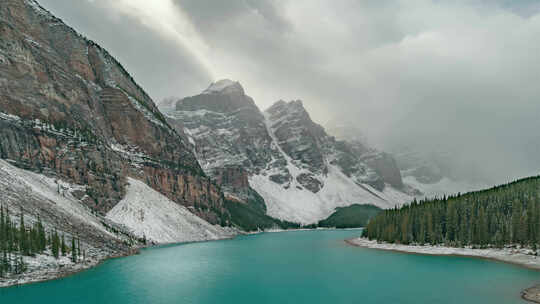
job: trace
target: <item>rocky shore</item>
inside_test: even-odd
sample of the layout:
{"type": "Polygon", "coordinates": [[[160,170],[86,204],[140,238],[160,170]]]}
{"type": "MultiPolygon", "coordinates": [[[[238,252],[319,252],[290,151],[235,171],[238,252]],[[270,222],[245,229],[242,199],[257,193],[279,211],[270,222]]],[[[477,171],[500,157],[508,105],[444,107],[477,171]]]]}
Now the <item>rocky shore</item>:
{"type": "Polygon", "coordinates": [[[540,303],[540,284],[539,284],[532,287],[526,289],[521,292],[521,297],[525,300],[534,303],[540,303]]]}

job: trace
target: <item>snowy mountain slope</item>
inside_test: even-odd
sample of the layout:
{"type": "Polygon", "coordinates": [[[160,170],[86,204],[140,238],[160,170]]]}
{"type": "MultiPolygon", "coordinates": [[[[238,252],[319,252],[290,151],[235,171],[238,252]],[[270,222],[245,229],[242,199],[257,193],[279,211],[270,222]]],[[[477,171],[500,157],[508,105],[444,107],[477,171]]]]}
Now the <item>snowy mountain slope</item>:
{"type": "Polygon", "coordinates": [[[112,239],[123,242],[131,235],[128,231],[133,233],[134,237],[141,238],[146,235],[147,240],[157,243],[168,243],[220,239],[233,236],[234,232],[222,227],[212,225],[191,213],[188,209],[175,203],[139,180],[128,178],[128,185],[126,195],[112,210],[108,212],[106,218],[96,215],[77,198],[85,195],[85,186],[72,184],[40,174],[18,168],[4,160],[0,160],[0,198],[3,205],[11,209],[14,214],[18,214],[23,207],[26,220],[30,222],[37,220],[38,215],[43,221],[45,226],[72,235],[81,235],[84,243],[88,241],[84,236],[90,235],[89,240],[98,236],[106,241],[112,239]],[[110,226],[114,226],[116,231],[125,231],[124,235],[112,232],[110,226]]]}
{"type": "Polygon", "coordinates": [[[13,274],[0,278],[0,287],[50,279],[94,266],[105,258],[125,254],[131,250],[129,244],[137,244],[136,238],[119,226],[103,218],[92,213],[90,209],[82,204],[79,198],[84,195],[86,187],[72,184],[61,180],[18,168],[4,160],[0,160],[0,206],[8,208],[13,222],[18,223],[21,209],[24,215],[25,223],[28,227],[40,219],[46,232],[56,231],[68,240],[74,237],[80,239],[80,248],[84,253],[79,263],[73,263],[70,256],[60,256],[57,260],[52,256],[52,252],[48,250],[40,254],[22,257],[28,270],[21,274],[13,274]]]}
{"type": "MultiPolygon", "coordinates": [[[[10,202],[20,202],[26,199],[37,200],[50,207],[51,211],[62,214],[66,218],[70,218],[91,225],[96,229],[103,233],[111,235],[102,224],[98,217],[92,214],[90,210],[82,205],[78,199],[74,197],[74,192],[85,192],[85,186],[70,184],[57,179],[50,178],[40,174],[18,168],[10,164],[4,160],[0,160],[0,186],[3,191],[2,196],[3,202],[14,207],[10,202]]],[[[18,206],[24,209],[25,206],[18,206]]],[[[32,216],[31,212],[28,216],[32,216]]]]}
{"type": "Polygon", "coordinates": [[[18,215],[23,210],[26,222],[31,223],[36,221],[39,216],[47,230],[57,229],[61,233],[73,236],[78,235],[86,248],[96,251],[101,257],[125,251],[130,249],[124,244],[137,242],[128,232],[111,222],[94,213],[81,203],[81,198],[85,196],[85,186],[71,184],[59,179],[51,178],[44,175],[18,168],[4,160],[0,160],[0,204],[10,209],[12,215],[18,215]],[[109,229],[114,226],[114,230],[109,229]]]}
{"type": "Polygon", "coordinates": [[[389,196],[374,189],[367,191],[367,189],[359,186],[346,176],[335,166],[330,165],[328,168],[328,175],[319,178],[324,181],[324,186],[316,193],[297,187],[295,181],[291,187],[286,188],[269,180],[267,176],[261,175],[256,175],[249,177],[250,184],[265,200],[267,207],[267,215],[280,219],[303,224],[312,224],[331,215],[337,207],[344,207],[355,203],[364,204],[372,204],[384,208],[390,208],[408,201],[412,198],[405,194],[401,197],[389,196]]]}
{"type": "Polygon", "coordinates": [[[323,129],[319,126],[312,123],[309,117],[295,118],[294,114],[307,115],[300,102],[296,101],[290,103],[293,107],[292,111],[285,111],[274,121],[270,112],[265,110],[267,130],[286,162],[286,170],[292,178],[285,186],[270,180],[267,175],[274,176],[279,168],[271,168],[265,171],[263,175],[254,175],[249,178],[250,184],[265,200],[267,207],[267,214],[279,219],[306,224],[312,224],[331,215],[337,207],[344,207],[355,203],[366,204],[372,204],[382,208],[391,208],[409,201],[413,198],[402,192],[386,186],[383,193],[366,184],[357,183],[350,177],[344,174],[340,167],[328,163],[334,157],[331,152],[316,154],[310,153],[307,158],[302,157],[309,145],[318,146],[331,146],[331,141],[327,139],[323,129]],[[310,132],[299,127],[293,132],[282,131],[284,140],[279,140],[275,132],[283,122],[290,124],[296,120],[309,120],[308,126],[316,130],[311,136],[320,139],[305,143],[305,136],[310,132]],[[315,189],[309,191],[309,185],[316,183],[315,189]],[[313,163],[317,163],[317,169],[312,169],[313,163]],[[315,157],[321,159],[314,162],[315,157]],[[289,153],[285,152],[284,148],[289,150],[289,153]],[[294,160],[290,155],[296,156],[294,160]]]}
{"type": "Polygon", "coordinates": [[[108,212],[106,217],[112,221],[119,223],[125,226],[137,236],[151,242],[160,244],[222,239],[234,236],[233,232],[222,227],[212,225],[191,213],[188,209],[173,202],[141,181],[132,178],[128,178],[128,184],[126,195],[113,209],[108,212]]]}
{"type": "Polygon", "coordinates": [[[179,100],[174,110],[165,113],[176,129],[188,135],[194,144],[195,153],[206,173],[217,181],[226,192],[249,203],[248,189],[254,189],[265,201],[267,215],[280,219],[305,224],[311,224],[327,217],[338,207],[354,204],[373,204],[383,208],[390,208],[412,200],[407,187],[403,186],[400,173],[392,158],[360,145],[338,140],[327,134],[323,127],[313,122],[300,101],[279,101],[262,113],[237,81],[224,80],[214,83],[201,94],[179,100]],[[233,170],[236,174],[222,174],[233,170]]]}

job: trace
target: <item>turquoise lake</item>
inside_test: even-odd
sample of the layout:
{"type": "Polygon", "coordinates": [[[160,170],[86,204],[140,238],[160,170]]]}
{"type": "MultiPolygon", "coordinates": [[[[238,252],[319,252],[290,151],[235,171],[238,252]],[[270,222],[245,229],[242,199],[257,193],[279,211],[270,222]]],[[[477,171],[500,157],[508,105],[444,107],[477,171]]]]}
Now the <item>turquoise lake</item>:
{"type": "Polygon", "coordinates": [[[98,267],[63,279],[23,286],[0,289],[0,303],[100,303],[266,303],[475,303],[526,303],[518,297],[521,289],[540,282],[540,272],[502,263],[470,258],[413,255],[359,248],[347,245],[343,240],[360,234],[360,230],[323,230],[319,231],[300,231],[242,236],[232,240],[167,246],[144,250],[139,255],[107,261],[98,267]]]}

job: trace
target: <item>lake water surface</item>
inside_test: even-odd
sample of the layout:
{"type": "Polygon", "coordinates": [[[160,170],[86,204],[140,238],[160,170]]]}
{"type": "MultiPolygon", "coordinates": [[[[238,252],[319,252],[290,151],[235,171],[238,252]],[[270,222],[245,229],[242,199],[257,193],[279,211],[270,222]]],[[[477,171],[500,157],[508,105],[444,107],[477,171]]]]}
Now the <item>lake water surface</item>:
{"type": "Polygon", "coordinates": [[[472,258],[413,255],[359,248],[347,245],[343,240],[360,234],[360,230],[323,230],[319,231],[301,231],[242,236],[232,240],[169,246],[144,250],[140,255],[110,260],[95,268],[64,279],[16,287],[0,289],[0,303],[84,303],[100,304],[111,303],[222,303],[226,304],[257,303],[361,303],[365,304],[378,303],[525,303],[519,297],[520,290],[540,281],[540,272],[501,263],[472,258]]]}

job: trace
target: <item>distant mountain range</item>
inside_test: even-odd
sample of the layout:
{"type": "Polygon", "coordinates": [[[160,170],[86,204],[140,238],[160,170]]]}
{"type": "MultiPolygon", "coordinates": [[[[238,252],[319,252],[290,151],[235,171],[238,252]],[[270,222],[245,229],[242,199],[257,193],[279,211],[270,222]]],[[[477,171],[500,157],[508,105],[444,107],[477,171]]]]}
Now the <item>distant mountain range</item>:
{"type": "MultiPolygon", "coordinates": [[[[395,160],[402,176],[403,183],[421,192],[414,195],[419,198],[449,195],[456,193],[477,190],[485,188],[492,184],[485,179],[470,173],[473,169],[464,170],[457,167],[455,159],[451,153],[442,149],[435,149],[431,148],[430,151],[426,151],[412,143],[402,142],[392,142],[384,144],[384,150],[390,153],[395,160]]],[[[354,142],[360,142],[366,146],[369,146],[369,138],[366,137],[362,130],[354,121],[346,120],[341,121],[335,119],[326,123],[328,131],[339,139],[354,142]]]]}
{"type": "Polygon", "coordinates": [[[329,216],[336,208],[356,204],[371,204],[384,208],[391,208],[411,200],[413,195],[418,193],[403,183],[397,163],[391,155],[368,147],[358,141],[338,140],[327,133],[323,127],[313,121],[300,100],[287,102],[280,100],[262,113],[251,97],[247,96],[240,83],[225,79],[213,83],[199,95],[183,98],[163,109],[168,121],[191,144],[193,151],[206,174],[218,182],[229,198],[248,203],[261,197],[265,201],[257,203],[271,216],[283,220],[305,224],[312,224],[329,216]]]}

